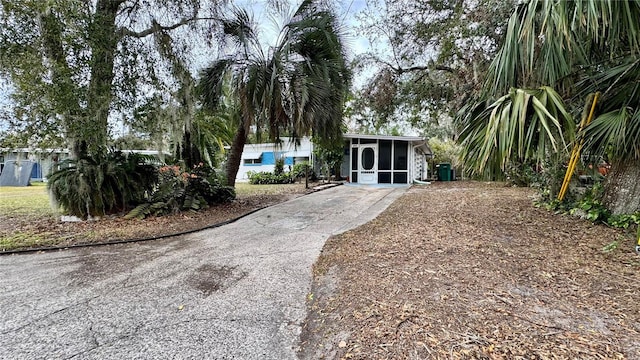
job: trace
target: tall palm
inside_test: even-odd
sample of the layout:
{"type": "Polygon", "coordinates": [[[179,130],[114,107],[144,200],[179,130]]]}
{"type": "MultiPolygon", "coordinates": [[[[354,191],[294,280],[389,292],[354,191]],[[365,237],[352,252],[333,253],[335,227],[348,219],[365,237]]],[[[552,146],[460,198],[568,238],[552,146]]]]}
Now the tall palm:
{"type": "MultiPolygon", "coordinates": [[[[512,88],[551,86],[564,101],[560,103],[555,101],[544,104],[547,109],[566,109],[567,113],[578,114],[583,107],[585,100],[590,93],[601,92],[595,119],[578,137],[584,139],[587,152],[606,154],[612,162],[613,173],[606,182],[607,204],[615,212],[631,212],[640,210],[640,188],[636,180],[640,175],[640,75],[640,1],[592,0],[563,1],[559,0],[531,0],[518,6],[510,18],[504,43],[493,62],[486,82],[484,102],[489,103],[512,88]],[[625,194],[624,200],[618,197],[621,192],[625,194]]],[[[480,110],[474,116],[468,110],[463,117],[466,128],[465,146],[469,150],[476,146],[489,150],[495,142],[493,137],[479,135],[493,121],[510,119],[480,110]]],[[[507,161],[521,150],[515,146],[510,153],[492,152],[499,162],[507,161]]],[[[556,135],[556,141],[571,139],[572,127],[568,126],[556,135]]],[[[506,132],[500,136],[518,138],[519,134],[506,132]]],[[[482,161],[476,161],[476,169],[482,169],[482,161]]],[[[539,127],[524,131],[547,131],[539,127]]],[[[513,102],[511,107],[522,107],[522,103],[513,102]]],[[[564,121],[554,117],[560,124],[564,121]]]]}
{"type": "Polygon", "coordinates": [[[235,9],[233,17],[223,22],[224,34],[235,45],[233,54],[215,61],[203,71],[200,86],[204,104],[213,109],[220,104],[225,82],[229,81],[239,105],[239,124],[232,143],[227,162],[226,173],[228,184],[233,186],[240,164],[240,158],[250,129],[253,125],[259,133],[266,132],[270,139],[277,139],[285,133],[297,138],[310,134],[320,141],[329,141],[341,136],[342,111],[350,79],[350,73],[346,65],[344,49],[335,15],[315,0],[306,0],[298,7],[281,30],[276,45],[265,51],[261,45],[249,14],[241,9],[235,9]]]}

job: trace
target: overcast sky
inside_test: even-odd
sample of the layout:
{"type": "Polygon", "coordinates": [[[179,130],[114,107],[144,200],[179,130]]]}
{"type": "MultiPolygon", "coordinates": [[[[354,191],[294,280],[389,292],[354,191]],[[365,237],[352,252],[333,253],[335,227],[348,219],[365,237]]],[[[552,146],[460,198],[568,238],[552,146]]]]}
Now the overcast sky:
{"type": "MultiPolygon", "coordinates": [[[[368,49],[368,41],[363,37],[358,35],[356,29],[358,25],[356,15],[364,9],[366,5],[366,0],[338,0],[333,2],[338,6],[334,10],[345,27],[347,38],[345,39],[350,50],[348,55],[351,57],[364,52],[368,49]]],[[[277,37],[277,33],[279,26],[273,24],[272,18],[265,14],[265,10],[268,2],[272,2],[274,0],[236,0],[234,4],[245,9],[249,9],[253,12],[255,19],[261,25],[262,35],[265,37],[264,42],[272,46],[277,37]]],[[[301,1],[291,0],[291,9],[297,8],[301,1]]]]}

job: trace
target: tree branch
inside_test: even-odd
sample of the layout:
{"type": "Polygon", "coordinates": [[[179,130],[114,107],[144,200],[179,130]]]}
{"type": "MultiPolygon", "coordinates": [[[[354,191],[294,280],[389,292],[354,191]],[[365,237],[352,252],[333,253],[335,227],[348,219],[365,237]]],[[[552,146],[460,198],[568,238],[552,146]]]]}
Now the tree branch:
{"type": "Polygon", "coordinates": [[[120,32],[122,36],[129,36],[137,38],[143,38],[161,31],[170,31],[195,21],[208,20],[212,20],[219,21],[222,19],[211,17],[193,17],[189,18],[183,18],[178,22],[174,24],[168,26],[164,26],[159,23],[154,19],[152,21],[152,26],[144,30],[137,32],[127,28],[121,28],[120,32]]]}
{"type": "Polygon", "coordinates": [[[169,26],[163,26],[154,19],[153,18],[151,27],[144,30],[138,32],[131,30],[127,28],[121,28],[121,34],[125,36],[129,36],[139,38],[143,38],[161,31],[169,31],[185,25],[193,20],[191,19],[184,18],[179,22],[169,26]]]}
{"type": "Polygon", "coordinates": [[[385,61],[379,59],[375,59],[379,62],[387,66],[397,74],[400,75],[405,73],[429,70],[436,70],[443,71],[451,73],[457,73],[457,70],[448,66],[441,65],[429,66],[428,65],[422,66],[417,66],[405,67],[397,66],[385,61]]]}

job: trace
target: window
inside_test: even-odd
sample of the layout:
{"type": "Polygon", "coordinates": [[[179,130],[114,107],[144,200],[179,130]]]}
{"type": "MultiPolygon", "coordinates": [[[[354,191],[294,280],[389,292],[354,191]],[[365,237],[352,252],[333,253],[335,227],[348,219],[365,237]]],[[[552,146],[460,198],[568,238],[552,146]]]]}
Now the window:
{"type": "Polygon", "coordinates": [[[379,159],[378,170],[391,170],[392,168],[391,162],[392,158],[392,140],[380,140],[379,145],[379,159]]]}
{"type": "Polygon", "coordinates": [[[258,165],[262,164],[262,162],[261,158],[257,158],[259,159],[244,159],[244,164],[247,165],[258,165]]]}
{"type": "Polygon", "coordinates": [[[351,161],[352,162],[351,167],[353,170],[357,170],[358,168],[358,148],[352,148],[352,152],[351,161]]]}
{"type": "Polygon", "coordinates": [[[362,151],[362,164],[363,170],[372,170],[375,164],[375,153],[373,149],[368,147],[362,151]]]}
{"type": "Polygon", "coordinates": [[[408,163],[407,159],[408,151],[408,143],[405,141],[394,141],[394,170],[408,170],[408,163]]]}

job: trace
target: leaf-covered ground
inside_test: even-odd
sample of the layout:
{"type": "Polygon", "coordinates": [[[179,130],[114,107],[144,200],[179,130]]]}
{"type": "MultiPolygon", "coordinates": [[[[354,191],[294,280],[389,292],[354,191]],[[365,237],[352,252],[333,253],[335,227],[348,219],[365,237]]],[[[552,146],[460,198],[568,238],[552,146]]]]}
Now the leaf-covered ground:
{"type": "Polygon", "coordinates": [[[356,359],[640,359],[640,257],[634,253],[632,237],[624,232],[533,207],[533,190],[484,183],[452,182],[412,188],[375,220],[361,227],[329,239],[315,267],[313,291],[309,296],[309,314],[302,337],[301,358],[356,359]]]}

